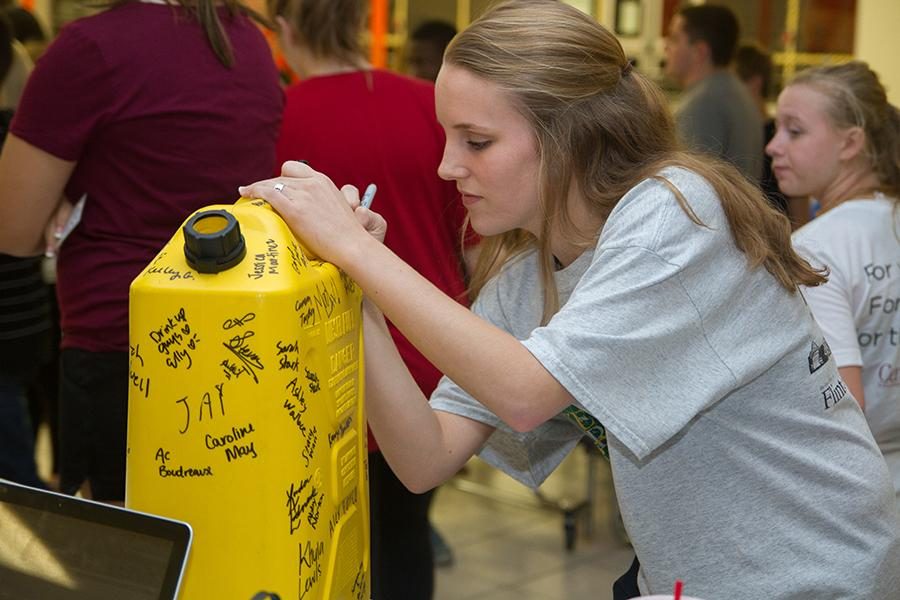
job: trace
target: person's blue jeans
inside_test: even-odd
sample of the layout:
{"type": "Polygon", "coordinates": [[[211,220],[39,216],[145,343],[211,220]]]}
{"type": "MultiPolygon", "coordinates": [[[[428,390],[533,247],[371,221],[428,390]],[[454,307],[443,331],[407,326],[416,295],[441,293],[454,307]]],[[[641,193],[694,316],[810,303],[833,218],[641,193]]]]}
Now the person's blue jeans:
{"type": "Polygon", "coordinates": [[[25,381],[16,375],[0,372],[0,477],[15,482],[45,489],[46,485],[38,476],[36,467],[34,441],[27,406],[25,381]]]}

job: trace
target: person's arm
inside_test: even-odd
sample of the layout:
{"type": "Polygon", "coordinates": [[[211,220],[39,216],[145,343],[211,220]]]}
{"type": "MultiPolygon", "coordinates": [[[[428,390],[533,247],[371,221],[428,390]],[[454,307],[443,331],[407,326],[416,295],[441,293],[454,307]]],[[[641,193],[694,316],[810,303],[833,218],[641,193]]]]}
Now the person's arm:
{"type": "Polygon", "coordinates": [[[16,256],[30,256],[44,253],[44,239],[45,229],[58,206],[66,183],[71,175],[76,163],[58,158],[9,133],[0,156],[0,187],[3,191],[3,196],[0,200],[0,252],[16,256]]]}
{"type": "MultiPolygon", "coordinates": [[[[864,389],[862,379],[862,356],[854,314],[852,295],[853,285],[848,275],[843,254],[832,252],[815,241],[809,241],[800,233],[793,237],[793,248],[816,268],[825,265],[829,266],[829,278],[827,282],[818,286],[804,289],[803,294],[813,315],[823,332],[828,343],[840,375],[863,410],[865,409],[864,389]]],[[[828,233],[817,233],[815,240],[828,233]]]]}
{"type": "Polygon", "coordinates": [[[508,333],[484,321],[445,295],[397,257],[387,248],[370,240],[361,241],[349,253],[337,259],[349,274],[359,283],[366,293],[417,348],[439,369],[516,431],[529,431],[553,416],[573,402],[571,396],[543,367],[521,342],[508,333]]]}
{"type": "Polygon", "coordinates": [[[417,493],[429,490],[450,478],[484,445],[494,428],[465,417],[432,409],[403,362],[394,344],[380,311],[368,299],[364,304],[364,333],[366,373],[367,418],[382,451],[394,472],[407,488],[417,493]]]}
{"type": "MultiPolygon", "coordinates": [[[[407,488],[415,492],[423,492],[433,488],[453,476],[478,449],[484,445],[493,431],[493,427],[465,417],[442,411],[433,410],[399,354],[382,314],[370,300],[363,303],[363,318],[365,353],[367,419],[379,442],[379,446],[394,472],[407,488]]],[[[386,232],[386,223],[378,215],[367,210],[357,210],[354,215],[374,239],[382,243],[386,232]]],[[[352,207],[359,207],[359,192],[353,185],[346,185],[340,189],[352,207]]]]}
{"type": "Polygon", "coordinates": [[[865,410],[865,404],[864,389],[862,379],[862,367],[858,366],[846,366],[837,368],[841,377],[847,385],[849,390],[856,399],[862,410],[865,410]]]}
{"type": "Polygon", "coordinates": [[[318,256],[339,266],[353,278],[376,305],[434,365],[516,431],[529,431],[557,414],[574,401],[572,396],[515,337],[478,317],[443,293],[366,232],[355,217],[345,198],[328,178],[300,163],[288,162],[283,169],[285,190],[274,190],[274,181],[262,181],[240,189],[241,195],[268,200],[300,239],[318,256]]]}

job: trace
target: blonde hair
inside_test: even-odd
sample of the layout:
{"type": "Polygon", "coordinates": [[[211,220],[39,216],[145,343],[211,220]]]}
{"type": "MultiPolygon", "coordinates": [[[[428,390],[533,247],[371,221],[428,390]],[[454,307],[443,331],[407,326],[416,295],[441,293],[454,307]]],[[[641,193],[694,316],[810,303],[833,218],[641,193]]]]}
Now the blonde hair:
{"type": "MultiPolygon", "coordinates": [[[[447,48],[444,62],[464,68],[504,90],[533,128],[540,155],[540,200],[545,218],[538,237],[517,230],[485,239],[470,285],[472,297],[510,259],[528,249],[538,248],[544,297],[543,323],[547,322],[559,307],[548,233],[556,230],[586,249],[595,245],[600,231],[583,232],[569,219],[566,205],[573,184],[595,215],[604,221],[624,194],[642,180],[654,176],[664,167],[674,165],[690,168],[708,180],[719,196],[737,245],[747,256],[752,267],[762,265],[786,288],[794,292],[799,284],[816,286],[826,280],[792,251],[788,219],[770,207],[760,191],[732,167],[706,157],[700,158],[678,150],[673,121],[662,92],[650,81],[632,69],[616,37],[582,12],[556,0],[513,0],[495,6],[456,37],[447,48]]],[[[683,209],[696,223],[701,224],[680,192],[670,185],[683,209]]]]}
{"type": "Polygon", "coordinates": [[[365,53],[361,37],[367,15],[367,4],[361,0],[267,0],[267,9],[270,17],[282,16],[293,26],[303,42],[317,57],[336,58],[347,64],[360,67],[365,64],[365,53]]]}
{"type": "Polygon", "coordinates": [[[865,132],[865,154],[879,182],[881,191],[893,197],[896,205],[900,196],[900,111],[888,102],[885,90],[876,73],[864,62],[854,61],[845,64],[825,66],[808,69],[798,74],[788,85],[805,85],[821,93],[827,101],[827,115],[837,129],[858,127],[865,132]]]}

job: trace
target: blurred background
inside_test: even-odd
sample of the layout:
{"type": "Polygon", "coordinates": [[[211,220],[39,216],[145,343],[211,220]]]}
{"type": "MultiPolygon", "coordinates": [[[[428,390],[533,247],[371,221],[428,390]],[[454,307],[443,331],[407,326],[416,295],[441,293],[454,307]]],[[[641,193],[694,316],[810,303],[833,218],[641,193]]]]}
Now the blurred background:
{"type": "MultiPolygon", "coordinates": [[[[775,71],[771,94],[776,97],[782,83],[803,67],[858,58],[868,62],[881,77],[894,104],[900,104],[900,62],[893,59],[896,53],[883,51],[895,42],[896,28],[900,21],[900,3],[896,0],[717,0],[717,4],[728,5],[739,18],[743,41],[753,40],[772,53],[775,71]]],[[[493,0],[371,0],[370,45],[374,64],[404,71],[408,36],[421,23],[431,20],[446,21],[461,29],[487,9],[493,0]]],[[[639,69],[665,86],[660,67],[663,54],[663,39],[670,19],[682,4],[702,4],[677,0],[568,0],[571,4],[592,15],[601,23],[614,31],[639,69]]],[[[22,0],[21,5],[35,14],[52,36],[67,21],[94,10],[84,0],[22,0]]],[[[264,0],[248,0],[247,4],[264,11],[264,0]]]]}

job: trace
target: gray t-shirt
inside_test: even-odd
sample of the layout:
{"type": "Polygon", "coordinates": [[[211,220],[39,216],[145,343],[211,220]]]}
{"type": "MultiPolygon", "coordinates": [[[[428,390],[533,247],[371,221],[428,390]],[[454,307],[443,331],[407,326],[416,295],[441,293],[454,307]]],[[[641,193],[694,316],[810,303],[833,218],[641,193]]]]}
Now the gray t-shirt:
{"type": "Polygon", "coordinates": [[[696,84],[686,92],[675,114],[678,132],[682,140],[689,148],[701,152],[705,152],[734,164],[751,180],[758,182],[763,175],[764,141],[763,137],[764,125],[762,117],[743,83],[733,74],[727,71],[717,71],[696,84]]]}
{"type": "MultiPolygon", "coordinates": [[[[668,593],[676,577],[685,581],[692,595],[708,600],[842,598],[874,600],[896,598],[900,583],[900,531],[889,474],[858,405],[848,395],[822,336],[800,294],[788,294],[764,268],[749,269],[745,256],[736,248],[718,198],[703,179],[684,169],[667,169],[661,174],[680,190],[706,228],[692,222],[664,183],[650,178],[631,190],[611,213],[595,248],[556,274],[563,306],[546,326],[539,326],[541,305],[537,259],[531,253],[508,265],[480,294],[472,310],[517,337],[580,404],[606,426],[615,486],[626,528],[642,565],[639,580],[642,593],[668,593]]],[[[487,423],[497,428],[480,454],[487,461],[527,484],[538,485],[583,435],[566,417],[556,417],[529,433],[516,433],[446,377],[432,396],[432,407],[487,423]]]]}

